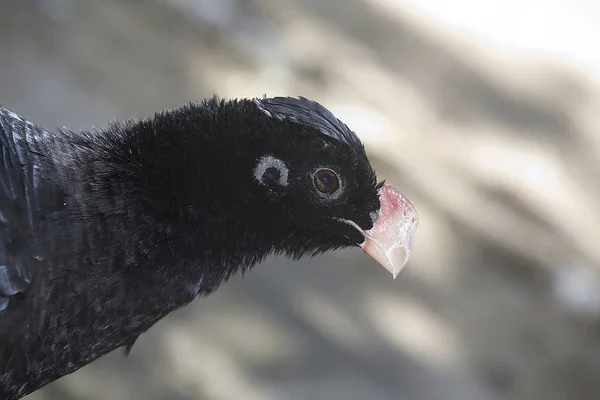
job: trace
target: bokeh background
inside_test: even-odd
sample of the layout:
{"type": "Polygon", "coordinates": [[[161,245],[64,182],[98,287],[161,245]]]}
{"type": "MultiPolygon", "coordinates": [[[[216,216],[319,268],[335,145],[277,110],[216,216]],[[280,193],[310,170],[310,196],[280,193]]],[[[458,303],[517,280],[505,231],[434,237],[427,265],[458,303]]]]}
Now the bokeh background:
{"type": "Polygon", "coordinates": [[[412,259],[396,281],[358,249],[294,263],[275,257],[243,277],[235,278],[212,295],[170,315],[142,336],[127,359],[119,350],[30,396],[29,400],[163,399],[266,400],[336,399],[419,400],[591,400],[600,398],[600,158],[600,101],[598,79],[600,68],[600,2],[572,0],[0,0],[0,103],[51,130],[64,125],[77,130],[102,125],[115,118],[150,116],[156,110],[211,96],[303,95],[321,101],[363,137],[378,174],[402,189],[419,210],[421,222],[412,259]]]}

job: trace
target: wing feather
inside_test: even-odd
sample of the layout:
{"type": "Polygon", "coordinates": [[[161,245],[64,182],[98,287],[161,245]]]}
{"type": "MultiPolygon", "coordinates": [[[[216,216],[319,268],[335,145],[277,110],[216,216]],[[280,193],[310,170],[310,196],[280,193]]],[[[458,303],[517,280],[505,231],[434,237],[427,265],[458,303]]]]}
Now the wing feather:
{"type": "Polygon", "coordinates": [[[43,242],[41,235],[42,225],[46,215],[56,210],[56,206],[62,194],[52,182],[40,176],[41,163],[38,139],[44,131],[40,128],[26,121],[8,109],[0,107],[0,284],[0,313],[10,305],[10,299],[20,293],[26,293],[42,265],[41,260],[45,258],[43,242]]]}

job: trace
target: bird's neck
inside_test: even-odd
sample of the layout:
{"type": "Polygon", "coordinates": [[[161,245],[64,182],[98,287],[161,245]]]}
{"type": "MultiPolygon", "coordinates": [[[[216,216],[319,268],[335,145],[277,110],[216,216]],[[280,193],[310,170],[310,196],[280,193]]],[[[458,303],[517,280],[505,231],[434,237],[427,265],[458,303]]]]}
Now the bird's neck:
{"type": "Polygon", "coordinates": [[[239,164],[238,152],[243,152],[249,145],[239,138],[253,138],[253,127],[262,116],[250,103],[226,103],[213,101],[206,104],[188,106],[158,114],[149,119],[113,125],[97,132],[67,135],[64,142],[59,177],[70,195],[67,200],[75,227],[86,230],[90,241],[97,244],[90,249],[99,253],[94,259],[111,265],[103,271],[122,276],[159,294],[187,293],[191,296],[209,293],[235,273],[255,265],[273,250],[272,244],[253,226],[251,205],[239,199],[244,197],[243,184],[236,184],[239,171],[253,167],[239,164]],[[224,169],[231,171],[232,179],[222,179],[224,169]],[[232,143],[238,143],[240,148],[232,149],[232,143]]]}

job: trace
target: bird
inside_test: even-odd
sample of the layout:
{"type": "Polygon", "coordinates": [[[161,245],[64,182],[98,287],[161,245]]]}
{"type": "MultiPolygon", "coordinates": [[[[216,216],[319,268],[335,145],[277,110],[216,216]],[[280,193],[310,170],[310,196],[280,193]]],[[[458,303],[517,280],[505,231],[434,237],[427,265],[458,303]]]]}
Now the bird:
{"type": "Polygon", "coordinates": [[[401,191],[377,177],[359,136],[320,103],[303,97],[220,98],[216,96],[154,113],[151,117],[108,122],[105,126],[77,132],[66,128],[47,130],[0,105],[0,399],[16,400],[120,347],[127,355],[138,337],[169,313],[215,291],[233,275],[245,273],[271,255],[283,255],[294,260],[344,248],[360,247],[396,278],[411,256],[419,217],[413,205],[401,191]]]}

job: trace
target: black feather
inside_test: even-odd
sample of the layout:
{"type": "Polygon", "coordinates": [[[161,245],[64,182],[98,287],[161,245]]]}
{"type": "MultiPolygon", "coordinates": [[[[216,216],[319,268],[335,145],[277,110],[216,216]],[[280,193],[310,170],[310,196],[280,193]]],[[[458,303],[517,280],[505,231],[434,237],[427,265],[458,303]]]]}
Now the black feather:
{"type": "Polygon", "coordinates": [[[139,335],[133,335],[129,338],[128,338],[123,346],[123,353],[125,357],[129,356],[130,353],[135,343],[139,337],[139,335]]]}
{"type": "Polygon", "coordinates": [[[0,344],[0,400],[15,400],[119,347],[128,355],[137,338],[167,314],[202,295],[208,295],[235,274],[249,269],[271,254],[284,254],[295,259],[355,245],[364,239],[357,230],[335,218],[351,219],[366,230],[373,225],[369,214],[379,208],[375,176],[358,137],[325,108],[306,99],[221,100],[213,99],[157,113],[151,118],[118,122],[94,131],[47,131],[0,107],[0,344]],[[267,154],[283,160],[289,170],[289,186],[271,186],[269,178],[258,184],[253,174],[257,161],[267,154]],[[328,200],[316,194],[311,172],[325,164],[344,177],[344,193],[338,198],[328,200]]]}
{"type": "Polygon", "coordinates": [[[253,101],[262,111],[270,117],[293,122],[308,126],[318,130],[325,135],[347,145],[357,153],[362,155],[366,158],[364,147],[356,133],[349,129],[347,125],[334,116],[329,110],[317,102],[301,97],[296,98],[292,97],[280,97],[268,98],[255,98],[253,101]]]}

